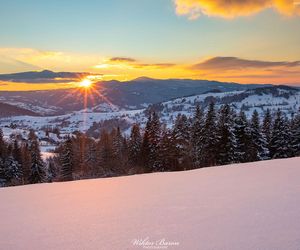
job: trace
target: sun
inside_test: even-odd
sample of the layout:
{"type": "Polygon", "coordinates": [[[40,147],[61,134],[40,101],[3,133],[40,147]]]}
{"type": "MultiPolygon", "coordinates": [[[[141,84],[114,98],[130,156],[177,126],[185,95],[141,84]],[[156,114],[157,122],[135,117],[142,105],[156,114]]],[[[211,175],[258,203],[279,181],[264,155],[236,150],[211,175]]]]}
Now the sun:
{"type": "Polygon", "coordinates": [[[78,86],[84,88],[91,88],[93,83],[92,82],[92,81],[88,79],[85,79],[78,83],[78,86]]]}

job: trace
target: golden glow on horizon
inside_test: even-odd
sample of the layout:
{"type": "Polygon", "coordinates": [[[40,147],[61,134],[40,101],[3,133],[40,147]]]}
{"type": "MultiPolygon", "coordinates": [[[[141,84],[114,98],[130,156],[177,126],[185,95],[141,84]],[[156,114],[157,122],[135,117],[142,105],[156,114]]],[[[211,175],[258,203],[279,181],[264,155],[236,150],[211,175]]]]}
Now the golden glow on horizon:
{"type": "MultiPolygon", "coordinates": [[[[0,81],[0,91],[17,91],[40,90],[70,88],[78,88],[82,90],[92,90],[94,86],[97,82],[114,80],[123,81],[129,81],[141,77],[146,77],[158,79],[168,79],[172,78],[185,79],[216,80],[226,82],[251,83],[292,84],[300,84],[300,62],[291,60],[275,62],[275,61],[252,60],[240,58],[228,57],[208,57],[195,61],[176,63],[159,63],[151,61],[140,61],[133,58],[119,57],[113,58],[106,58],[99,60],[94,64],[90,64],[89,68],[76,71],[77,72],[90,72],[91,74],[82,79],[67,80],[63,83],[63,78],[54,78],[55,82],[49,79],[50,83],[44,82],[38,83],[36,82],[0,81]]],[[[49,67],[49,70],[56,71],[55,68],[49,67]]],[[[69,71],[63,68],[59,71],[69,71]]],[[[74,69],[69,72],[74,72],[74,69]]],[[[51,53],[46,54],[52,55],[51,53]]]]}
{"type": "Polygon", "coordinates": [[[300,84],[300,67],[288,70],[284,68],[270,69],[239,69],[226,71],[222,70],[190,70],[185,67],[177,66],[171,69],[148,69],[120,70],[116,72],[112,70],[107,69],[101,77],[97,77],[89,76],[78,82],[52,83],[43,83],[39,84],[35,83],[11,82],[0,82],[0,91],[19,91],[40,90],[57,89],[76,88],[83,91],[88,90],[92,92],[97,82],[114,80],[123,81],[129,81],[142,76],[158,79],[168,79],[172,78],[185,79],[213,80],[225,82],[235,82],[245,84],[251,83],[258,84],[262,83],[283,84],[300,84]]]}

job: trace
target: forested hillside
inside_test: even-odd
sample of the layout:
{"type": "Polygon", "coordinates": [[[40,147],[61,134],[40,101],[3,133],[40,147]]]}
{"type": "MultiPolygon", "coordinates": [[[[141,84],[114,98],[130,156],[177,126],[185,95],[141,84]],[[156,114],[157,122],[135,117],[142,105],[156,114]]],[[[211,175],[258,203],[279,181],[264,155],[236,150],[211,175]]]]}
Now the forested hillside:
{"type": "Polygon", "coordinates": [[[255,110],[249,120],[243,111],[237,112],[229,105],[224,105],[219,108],[211,101],[206,112],[198,105],[193,116],[189,118],[184,115],[178,115],[174,126],[168,127],[160,121],[158,114],[154,112],[150,112],[145,128],[141,128],[139,124],[134,124],[131,128],[131,132],[129,136],[124,135],[118,127],[108,130],[101,130],[98,138],[90,137],[84,133],[78,132],[66,136],[56,148],[52,158],[48,159],[46,163],[42,161],[39,145],[39,140],[32,129],[27,139],[12,135],[8,141],[4,140],[1,131],[0,177],[4,186],[43,182],[114,176],[142,173],[189,170],[199,168],[272,159],[300,156],[300,112],[289,118],[279,109],[273,118],[272,113],[267,109],[262,120],[255,110]]]}

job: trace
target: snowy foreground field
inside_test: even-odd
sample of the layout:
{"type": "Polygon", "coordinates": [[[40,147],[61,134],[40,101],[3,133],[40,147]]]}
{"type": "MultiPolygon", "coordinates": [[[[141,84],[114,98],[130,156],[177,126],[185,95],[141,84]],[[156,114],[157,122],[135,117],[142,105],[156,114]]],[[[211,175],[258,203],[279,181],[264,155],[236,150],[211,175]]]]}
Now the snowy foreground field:
{"type": "Polygon", "coordinates": [[[1,222],[0,233],[0,249],[7,249],[121,249],[270,249],[300,249],[300,157],[291,159],[278,160],[213,168],[209,168],[186,172],[149,174],[126,177],[77,181],[65,183],[42,184],[0,189],[0,218],[1,222]]]}

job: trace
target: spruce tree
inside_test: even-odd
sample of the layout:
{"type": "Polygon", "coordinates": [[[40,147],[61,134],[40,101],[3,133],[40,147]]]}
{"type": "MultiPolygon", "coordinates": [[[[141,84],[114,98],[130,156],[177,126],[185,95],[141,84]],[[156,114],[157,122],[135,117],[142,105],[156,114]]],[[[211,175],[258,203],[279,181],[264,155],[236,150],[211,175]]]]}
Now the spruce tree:
{"type": "Polygon", "coordinates": [[[191,140],[192,156],[193,168],[200,168],[201,166],[202,161],[203,157],[203,151],[204,143],[203,139],[205,135],[203,118],[203,112],[199,105],[197,105],[196,108],[192,123],[191,130],[191,140]]]}
{"type": "Polygon", "coordinates": [[[55,162],[53,158],[51,158],[47,160],[47,180],[48,182],[52,182],[56,179],[58,172],[58,170],[56,166],[55,162]]]}
{"type": "Polygon", "coordinates": [[[252,115],[250,127],[250,131],[251,141],[249,147],[249,152],[250,161],[256,161],[263,160],[267,159],[267,157],[269,153],[267,147],[267,143],[261,132],[260,126],[259,115],[258,113],[255,109],[252,115]]]}
{"type": "MultiPolygon", "coordinates": [[[[262,126],[262,130],[261,128],[262,134],[266,142],[266,145],[269,152],[270,152],[270,144],[272,133],[272,123],[273,123],[270,109],[267,109],[264,115],[262,126]]],[[[269,158],[269,153],[268,156],[269,158]]]]}
{"type": "Polygon", "coordinates": [[[116,174],[124,173],[124,167],[126,164],[126,160],[123,154],[124,144],[124,139],[122,135],[119,126],[117,129],[113,129],[112,134],[111,132],[112,146],[112,157],[111,161],[113,162],[112,171],[116,174]]]}
{"type": "Polygon", "coordinates": [[[154,171],[160,171],[160,166],[159,149],[159,145],[161,137],[161,126],[157,112],[153,112],[151,116],[150,123],[146,128],[147,130],[150,150],[149,159],[149,164],[153,172],[154,171]]]}
{"type": "Polygon", "coordinates": [[[291,147],[294,156],[300,156],[300,109],[293,119],[291,126],[291,147]]]}
{"type": "Polygon", "coordinates": [[[112,137],[112,148],[113,158],[117,161],[119,164],[122,159],[122,151],[124,140],[123,136],[122,135],[119,126],[117,129],[113,131],[111,135],[112,137]]]}
{"type": "Polygon", "coordinates": [[[22,163],[22,157],[21,148],[17,140],[15,139],[13,143],[13,149],[12,153],[15,160],[21,165],[22,163]]]}
{"type": "MultiPolygon", "coordinates": [[[[143,167],[145,172],[150,173],[148,172],[152,172],[152,166],[150,160],[151,149],[150,145],[149,134],[147,127],[149,126],[146,126],[146,128],[144,132],[142,144],[141,149],[140,160],[141,158],[142,167],[143,167]]],[[[148,122],[149,124],[149,120],[148,118],[148,122]]]]}
{"type": "Polygon", "coordinates": [[[93,140],[95,139],[90,139],[89,141],[88,139],[87,152],[85,156],[85,163],[88,167],[89,171],[88,176],[97,177],[99,173],[98,159],[97,156],[97,146],[95,141],[93,140]]]}
{"type": "Polygon", "coordinates": [[[7,146],[5,140],[4,142],[4,137],[2,129],[0,127],[0,187],[4,186],[8,183],[7,182],[5,174],[5,167],[6,165],[4,164],[7,157],[7,146]]]}
{"type": "MultiPolygon", "coordinates": [[[[173,141],[175,148],[177,156],[179,167],[182,170],[190,169],[191,167],[191,152],[190,154],[191,149],[195,149],[191,145],[190,140],[191,136],[191,132],[190,123],[188,119],[185,115],[178,115],[176,119],[175,124],[173,128],[172,135],[173,141]]],[[[196,112],[197,115],[195,117],[192,131],[195,132],[193,136],[193,139],[196,135],[196,129],[197,126],[195,120],[198,120],[197,116],[199,115],[197,111],[196,112]]],[[[194,142],[195,146],[197,144],[195,140],[194,142]]]]}
{"type": "Polygon", "coordinates": [[[234,124],[234,132],[236,140],[235,157],[235,162],[239,162],[243,163],[249,161],[249,145],[251,140],[250,135],[250,130],[248,121],[244,112],[241,110],[239,114],[235,117],[234,124]]]}
{"type": "Polygon", "coordinates": [[[8,157],[6,157],[4,161],[2,166],[3,168],[1,172],[4,174],[4,177],[6,185],[10,186],[13,185],[20,184],[20,181],[22,177],[22,173],[20,167],[20,165],[13,157],[11,153],[8,157]]]}
{"type": "Polygon", "coordinates": [[[29,179],[29,183],[31,183],[31,184],[44,182],[46,177],[45,168],[44,164],[41,157],[40,149],[38,140],[34,132],[32,130],[29,135],[30,146],[31,160],[31,165],[29,179]]]}
{"type": "Polygon", "coordinates": [[[61,163],[61,173],[60,173],[62,182],[63,181],[72,181],[73,179],[74,160],[72,139],[69,136],[64,143],[60,159],[61,163]]]}
{"type": "Polygon", "coordinates": [[[134,124],[132,127],[130,136],[129,141],[128,149],[129,151],[129,163],[131,167],[139,166],[141,162],[140,163],[140,158],[142,143],[142,137],[140,131],[140,127],[138,124],[134,124]]]}
{"type": "Polygon", "coordinates": [[[28,183],[31,170],[31,156],[30,149],[28,143],[23,143],[21,147],[22,163],[22,165],[21,166],[23,175],[22,176],[22,182],[23,184],[27,184],[28,183]]]}
{"type": "Polygon", "coordinates": [[[159,150],[161,162],[161,167],[158,171],[175,171],[182,170],[179,168],[178,149],[176,146],[174,135],[171,130],[165,129],[163,133],[162,137],[160,141],[160,152],[159,150]]]}
{"type": "Polygon", "coordinates": [[[5,160],[3,159],[7,157],[7,146],[5,141],[4,138],[3,132],[1,128],[0,129],[0,159],[5,160]]]}
{"type": "Polygon", "coordinates": [[[112,176],[113,174],[113,167],[112,156],[113,158],[112,140],[111,136],[106,130],[102,130],[100,135],[99,148],[99,165],[101,166],[105,176],[112,176]]]}
{"type": "Polygon", "coordinates": [[[202,145],[203,144],[201,161],[201,165],[205,167],[217,165],[217,151],[218,139],[216,117],[217,119],[214,101],[209,104],[204,123],[203,134],[203,138],[201,141],[202,145]]]}
{"type": "Polygon", "coordinates": [[[217,145],[217,161],[218,165],[224,165],[229,164],[234,162],[234,155],[236,144],[234,133],[233,124],[232,111],[229,105],[225,104],[227,105],[222,106],[219,112],[219,117],[217,127],[218,144],[217,145]]]}
{"type": "Polygon", "coordinates": [[[274,122],[271,139],[270,142],[270,157],[274,159],[277,158],[285,158],[289,157],[291,153],[290,136],[288,129],[288,125],[285,118],[282,113],[278,108],[274,122]]]}

